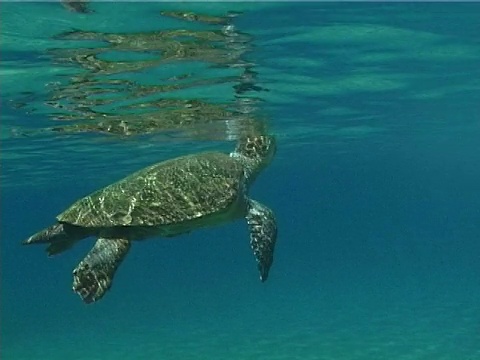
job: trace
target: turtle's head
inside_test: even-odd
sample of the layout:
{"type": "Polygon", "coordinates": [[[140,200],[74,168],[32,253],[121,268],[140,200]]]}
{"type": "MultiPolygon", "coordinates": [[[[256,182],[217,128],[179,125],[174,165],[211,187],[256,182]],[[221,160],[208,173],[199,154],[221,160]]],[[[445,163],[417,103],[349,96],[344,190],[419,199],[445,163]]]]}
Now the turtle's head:
{"type": "Polygon", "coordinates": [[[85,303],[92,303],[102,298],[111,286],[112,280],[112,276],[100,266],[94,263],[91,264],[87,261],[83,260],[73,271],[73,291],[78,294],[85,303]]]}
{"type": "Polygon", "coordinates": [[[248,177],[254,175],[271,163],[276,151],[276,145],[275,138],[270,135],[257,135],[253,136],[249,136],[240,139],[236,147],[235,151],[229,155],[243,162],[248,177]]]}

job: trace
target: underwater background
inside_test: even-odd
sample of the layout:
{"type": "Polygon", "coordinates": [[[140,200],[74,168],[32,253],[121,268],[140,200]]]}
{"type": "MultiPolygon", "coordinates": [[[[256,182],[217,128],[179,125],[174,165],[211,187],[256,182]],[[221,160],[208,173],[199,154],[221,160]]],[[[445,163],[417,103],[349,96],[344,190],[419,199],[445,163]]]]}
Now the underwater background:
{"type": "Polygon", "coordinates": [[[3,2],[1,6],[1,320],[1,359],[341,359],[395,359],[480,360],[480,77],[480,3],[334,3],[254,2],[44,3],[3,2]],[[93,244],[92,238],[59,256],[48,258],[41,246],[22,247],[21,240],[56,221],[54,217],[78,199],[145,166],[180,155],[207,150],[232,151],[238,138],[253,128],[275,134],[279,146],[274,160],[250,189],[250,195],[275,210],[279,229],[274,261],[268,281],[260,283],[250,246],[245,220],[165,240],[157,239],[134,244],[105,298],[87,306],[71,290],[72,270],[93,244]]]}

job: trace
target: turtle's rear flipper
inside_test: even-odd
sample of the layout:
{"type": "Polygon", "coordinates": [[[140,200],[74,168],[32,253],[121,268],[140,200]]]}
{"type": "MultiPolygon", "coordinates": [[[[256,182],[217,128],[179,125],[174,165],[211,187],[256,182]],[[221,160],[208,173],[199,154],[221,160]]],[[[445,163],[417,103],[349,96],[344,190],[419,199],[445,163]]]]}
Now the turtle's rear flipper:
{"type": "Polygon", "coordinates": [[[65,241],[70,239],[70,235],[65,231],[63,224],[57,223],[47,228],[42,230],[31,236],[26,240],[21,243],[24,244],[41,244],[50,243],[58,241],[65,241]]]}
{"type": "Polygon", "coordinates": [[[250,244],[257,262],[258,269],[260,273],[260,278],[262,282],[267,280],[270,268],[273,262],[273,255],[277,234],[277,228],[275,218],[273,212],[263,204],[253,200],[249,200],[248,210],[246,217],[250,232],[250,244]]]}
{"type": "Polygon", "coordinates": [[[124,239],[111,239],[99,238],[91,250],[73,271],[73,291],[79,295],[85,303],[91,303],[97,301],[102,298],[111,286],[115,272],[126,256],[131,246],[131,241],[124,239]]]}
{"type": "Polygon", "coordinates": [[[21,243],[26,245],[31,244],[52,244],[47,248],[50,256],[68,249],[77,241],[89,236],[89,232],[88,229],[66,224],[58,223],[42,230],[31,236],[26,240],[21,243]],[[50,249],[52,249],[52,254],[50,254],[50,249]]]}
{"type": "Polygon", "coordinates": [[[49,244],[49,245],[46,249],[48,256],[54,256],[59,254],[73,247],[79,240],[80,239],[70,239],[72,240],[59,241],[55,241],[49,244]]]}

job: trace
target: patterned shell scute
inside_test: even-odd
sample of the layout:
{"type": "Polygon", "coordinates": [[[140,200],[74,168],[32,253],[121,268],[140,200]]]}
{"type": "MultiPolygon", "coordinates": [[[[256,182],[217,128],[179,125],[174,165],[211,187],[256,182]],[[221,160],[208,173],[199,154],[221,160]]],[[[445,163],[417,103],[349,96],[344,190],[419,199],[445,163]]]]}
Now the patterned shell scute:
{"type": "Polygon", "coordinates": [[[181,223],[225,210],[234,202],[243,190],[243,169],[240,163],[227,155],[220,153],[204,153],[169,160],[147,167],[76,202],[68,209],[57,217],[59,221],[86,227],[139,226],[156,226],[181,223]]]}

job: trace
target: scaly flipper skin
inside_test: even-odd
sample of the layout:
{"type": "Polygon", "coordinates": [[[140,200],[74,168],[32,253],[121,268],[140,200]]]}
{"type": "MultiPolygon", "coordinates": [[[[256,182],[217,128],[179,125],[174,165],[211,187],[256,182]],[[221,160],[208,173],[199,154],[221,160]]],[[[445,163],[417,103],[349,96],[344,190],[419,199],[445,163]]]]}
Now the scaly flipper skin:
{"type": "Polygon", "coordinates": [[[56,255],[69,249],[78,241],[91,235],[91,230],[84,228],[67,224],[57,223],[47,228],[42,230],[31,236],[26,240],[21,243],[25,245],[36,244],[49,244],[46,250],[49,257],[50,256],[56,255]]]}
{"type": "Polygon", "coordinates": [[[36,233],[21,243],[26,245],[31,244],[40,244],[51,243],[57,241],[65,241],[70,239],[69,235],[66,231],[63,224],[57,223],[36,233]]]}
{"type": "Polygon", "coordinates": [[[46,251],[49,257],[57,255],[66,251],[73,247],[80,239],[68,239],[70,240],[58,241],[50,243],[48,247],[47,246],[46,251]]]}
{"type": "Polygon", "coordinates": [[[275,218],[273,212],[263,204],[253,200],[249,200],[249,208],[246,217],[250,232],[250,244],[257,262],[257,266],[260,273],[260,279],[263,283],[267,280],[270,268],[273,262],[273,256],[277,235],[277,227],[275,218]]]}
{"type": "Polygon", "coordinates": [[[86,256],[73,271],[73,291],[79,295],[86,304],[97,301],[102,298],[111,286],[115,273],[118,267],[122,262],[129,250],[131,245],[131,241],[124,239],[113,239],[99,238],[96,242],[94,246],[86,256]]]}

